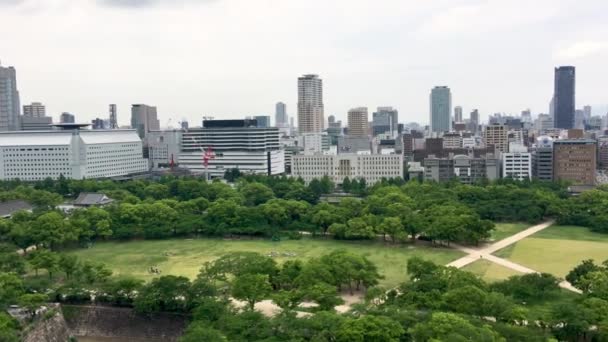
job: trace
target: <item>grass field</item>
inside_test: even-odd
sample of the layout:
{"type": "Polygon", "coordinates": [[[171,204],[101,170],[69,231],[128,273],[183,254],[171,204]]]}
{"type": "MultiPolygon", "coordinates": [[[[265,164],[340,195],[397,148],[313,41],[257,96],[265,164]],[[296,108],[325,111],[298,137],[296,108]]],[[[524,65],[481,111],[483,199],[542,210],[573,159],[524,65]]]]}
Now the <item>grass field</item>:
{"type": "Polygon", "coordinates": [[[531,224],[523,223],[495,223],[495,229],[492,233],[491,238],[492,241],[499,241],[522,231],[531,226],[531,224]]]}
{"type": "Polygon", "coordinates": [[[488,282],[494,282],[504,280],[512,276],[521,275],[521,273],[502,266],[496,264],[486,260],[478,260],[473,263],[466,266],[461,270],[465,271],[470,272],[477,275],[483,279],[488,282]]]}
{"type": "MultiPolygon", "coordinates": [[[[276,242],[265,240],[189,239],[185,240],[141,241],[100,243],[89,249],[82,249],[71,252],[83,260],[102,262],[112,269],[116,275],[129,275],[146,280],[154,278],[148,271],[150,266],[158,266],[163,275],[169,274],[186,276],[192,279],[196,276],[204,263],[215,259],[228,252],[241,251],[249,251],[267,254],[273,251],[297,253],[295,258],[304,259],[321,256],[337,249],[343,249],[366,256],[377,265],[384,278],[380,284],[387,287],[395,286],[406,280],[406,265],[409,258],[417,256],[425,258],[439,264],[446,264],[464,255],[458,251],[446,249],[407,245],[392,245],[370,242],[347,242],[332,240],[313,239],[291,240],[276,242]]],[[[291,259],[282,257],[275,259],[279,262],[291,259]]]]}
{"type": "Polygon", "coordinates": [[[563,278],[569,271],[583,260],[592,259],[600,263],[608,258],[608,235],[591,232],[588,228],[572,226],[553,226],[534,235],[495,253],[499,257],[505,258],[538,271],[550,273],[563,278]]]}

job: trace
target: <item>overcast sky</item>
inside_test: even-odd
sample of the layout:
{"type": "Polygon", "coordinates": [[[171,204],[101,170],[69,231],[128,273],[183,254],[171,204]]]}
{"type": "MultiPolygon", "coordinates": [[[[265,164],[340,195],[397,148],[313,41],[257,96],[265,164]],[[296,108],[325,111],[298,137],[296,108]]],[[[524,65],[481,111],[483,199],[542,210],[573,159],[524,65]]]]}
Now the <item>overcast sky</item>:
{"type": "Polygon", "coordinates": [[[553,68],[558,65],[575,65],[577,69],[577,107],[594,104],[596,114],[605,113],[608,100],[608,0],[223,0],[0,0],[0,59],[3,65],[16,66],[22,103],[41,101],[56,119],[63,110],[76,114],[78,122],[88,121],[97,116],[107,117],[108,103],[118,103],[120,124],[129,123],[131,103],[157,105],[162,127],[173,117],[173,125],[183,118],[198,126],[203,115],[219,118],[236,118],[257,114],[273,114],[276,101],[287,102],[289,115],[296,115],[297,77],[305,73],[319,73],[324,81],[325,112],[343,119],[349,108],[358,107],[394,106],[400,110],[400,121],[428,122],[430,88],[436,85],[447,85],[452,89],[453,105],[463,105],[466,118],[471,109],[479,108],[483,118],[494,112],[518,113],[529,107],[534,113],[547,112],[553,89],[553,68]]]}

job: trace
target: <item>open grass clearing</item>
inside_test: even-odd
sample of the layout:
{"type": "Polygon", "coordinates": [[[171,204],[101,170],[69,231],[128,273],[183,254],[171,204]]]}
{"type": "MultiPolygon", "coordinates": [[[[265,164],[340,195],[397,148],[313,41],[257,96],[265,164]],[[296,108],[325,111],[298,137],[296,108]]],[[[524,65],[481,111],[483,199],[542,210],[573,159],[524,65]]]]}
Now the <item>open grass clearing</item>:
{"type": "Polygon", "coordinates": [[[492,232],[491,237],[491,241],[496,242],[502,240],[508,237],[518,233],[530,227],[532,224],[524,223],[496,223],[495,228],[492,232]]]}
{"type": "Polygon", "coordinates": [[[494,263],[487,260],[482,259],[475,262],[466,266],[461,270],[465,271],[470,272],[480,277],[484,280],[488,282],[495,282],[505,280],[512,276],[521,275],[522,273],[516,271],[494,263]]]}
{"type": "Polygon", "coordinates": [[[552,226],[511,246],[497,252],[496,256],[508,259],[514,262],[538,271],[549,273],[562,278],[566,276],[569,271],[582,261],[586,259],[593,259],[597,262],[602,262],[608,258],[608,235],[591,232],[588,228],[572,226],[552,226]]]}
{"type": "Polygon", "coordinates": [[[414,245],[394,245],[377,242],[350,242],[327,239],[305,238],[301,240],[290,240],[275,242],[268,240],[189,239],[173,240],[116,242],[98,243],[94,247],[70,252],[83,260],[105,263],[117,275],[127,275],[147,280],[157,276],[148,272],[151,266],[157,266],[163,275],[177,275],[195,278],[204,263],[215,259],[229,252],[244,251],[256,252],[266,255],[274,251],[280,253],[286,252],[294,253],[296,257],[275,257],[279,263],[292,259],[307,259],[324,255],[338,249],[344,249],[367,257],[376,264],[380,272],[386,278],[381,281],[382,286],[393,287],[407,279],[406,270],[407,260],[413,257],[421,257],[439,264],[446,264],[465,255],[457,250],[429,247],[422,244],[414,245]]]}

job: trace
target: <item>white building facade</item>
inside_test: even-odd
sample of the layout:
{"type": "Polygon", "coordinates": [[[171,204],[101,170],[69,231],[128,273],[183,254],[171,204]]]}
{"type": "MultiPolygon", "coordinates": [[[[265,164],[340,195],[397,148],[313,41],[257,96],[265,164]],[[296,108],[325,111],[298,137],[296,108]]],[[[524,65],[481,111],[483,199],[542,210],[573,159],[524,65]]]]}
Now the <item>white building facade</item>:
{"type": "Polygon", "coordinates": [[[181,150],[179,157],[179,165],[196,174],[207,174],[211,177],[223,177],[227,170],[238,169],[244,173],[248,173],[272,175],[279,175],[285,173],[285,163],[284,152],[279,143],[279,130],[275,127],[260,128],[250,125],[251,120],[211,120],[203,122],[206,127],[188,130],[182,133],[181,150]],[[208,166],[203,165],[206,151],[213,156],[208,159],[208,166]]]}
{"type": "Polygon", "coordinates": [[[388,155],[372,154],[368,155],[354,154],[340,154],[336,155],[298,155],[293,157],[292,164],[292,176],[297,177],[301,177],[307,184],[314,179],[319,179],[327,175],[336,184],[342,184],[345,178],[354,179],[365,179],[368,184],[373,184],[386,177],[386,179],[403,177],[403,172],[404,168],[402,155],[388,155]]]}
{"type": "Polygon", "coordinates": [[[116,130],[112,131],[94,130],[75,130],[16,132],[0,133],[0,179],[4,180],[19,179],[25,181],[38,181],[48,178],[57,179],[62,175],[67,178],[74,179],[99,179],[125,176],[144,173],[148,171],[148,161],[143,158],[142,142],[134,130],[116,130]]]}
{"type": "Polygon", "coordinates": [[[510,178],[518,180],[530,180],[532,177],[533,162],[532,164],[532,154],[528,152],[527,148],[521,144],[510,143],[509,152],[502,154],[502,178],[510,178]]]}

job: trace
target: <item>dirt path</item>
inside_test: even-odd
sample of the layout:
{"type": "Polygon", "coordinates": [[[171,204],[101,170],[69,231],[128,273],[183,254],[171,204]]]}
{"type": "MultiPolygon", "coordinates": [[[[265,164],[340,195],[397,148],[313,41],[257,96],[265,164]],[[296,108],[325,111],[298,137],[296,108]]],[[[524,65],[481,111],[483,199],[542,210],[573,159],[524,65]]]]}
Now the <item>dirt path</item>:
{"type": "MultiPolygon", "coordinates": [[[[492,255],[492,253],[514,244],[553,225],[555,221],[549,221],[530,227],[525,230],[490,245],[479,248],[472,248],[454,244],[453,247],[467,254],[467,255],[448,264],[447,266],[455,267],[460,269],[478,260],[484,259],[504,267],[526,274],[539,272],[524,266],[502,258],[492,255]]],[[[581,293],[581,291],[573,286],[568,281],[564,281],[559,284],[561,288],[577,293],[581,293]]]]}

